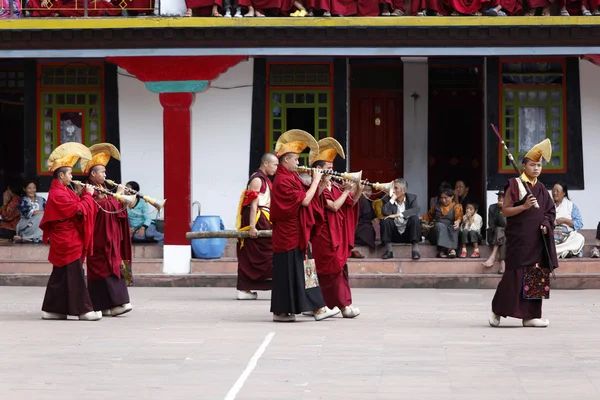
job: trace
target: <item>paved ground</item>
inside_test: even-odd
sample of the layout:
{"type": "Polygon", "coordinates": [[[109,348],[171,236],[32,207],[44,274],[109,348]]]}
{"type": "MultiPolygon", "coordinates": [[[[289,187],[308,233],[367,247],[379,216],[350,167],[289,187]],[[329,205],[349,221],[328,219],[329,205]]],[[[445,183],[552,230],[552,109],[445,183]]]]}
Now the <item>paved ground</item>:
{"type": "Polygon", "coordinates": [[[217,288],[132,288],[131,294],[134,311],[125,317],[106,318],[99,322],[45,321],[39,319],[43,288],[1,287],[0,292],[0,396],[1,400],[190,399],[198,400],[221,399],[308,399],[344,400],[397,399],[419,400],[600,399],[600,322],[599,291],[553,291],[551,300],[545,303],[545,316],[552,320],[549,329],[522,328],[517,321],[503,321],[503,328],[488,328],[486,320],[493,291],[484,290],[382,289],[358,289],[354,291],[355,302],[363,313],[355,321],[338,318],[321,322],[301,316],[295,324],[277,324],[270,321],[268,295],[255,302],[232,301],[234,290],[217,288]],[[250,361],[259,356],[254,370],[250,361]]]}

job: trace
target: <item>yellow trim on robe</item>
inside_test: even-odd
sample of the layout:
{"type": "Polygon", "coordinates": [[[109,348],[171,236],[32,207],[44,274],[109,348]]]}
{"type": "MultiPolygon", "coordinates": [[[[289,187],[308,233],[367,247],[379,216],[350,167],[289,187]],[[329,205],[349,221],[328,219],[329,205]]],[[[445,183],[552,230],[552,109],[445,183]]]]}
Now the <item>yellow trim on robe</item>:
{"type": "MultiPolygon", "coordinates": [[[[262,213],[263,214],[264,214],[268,221],[270,221],[270,212],[259,208],[257,211],[255,220],[255,224],[257,223],[262,213]]],[[[241,228],[238,228],[238,231],[249,231],[249,225],[241,228]]],[[[243,248],[244,244],[244,240],[245,239],[241,238],[237,240],[240,242],[240,249],[243,248]]]]}
{"type": "Polygon", "coordinates": [[[535,186],[537,183],[538,179],[536,177],[534,180],[530,180],[528,176],[524,173],[522,173],[521,177],[523,181],[524,182],[529,183],[533,186],[535,186]]]}

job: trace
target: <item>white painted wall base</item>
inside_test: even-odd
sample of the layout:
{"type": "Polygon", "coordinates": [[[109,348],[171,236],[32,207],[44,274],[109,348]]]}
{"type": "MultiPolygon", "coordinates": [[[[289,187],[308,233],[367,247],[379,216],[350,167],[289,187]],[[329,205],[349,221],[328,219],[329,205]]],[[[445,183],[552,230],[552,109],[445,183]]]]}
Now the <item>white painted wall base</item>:
{"type": "Polygon", "coordinates": [[[163,262],[163,272],[166,274],[189,274],[191,271],[191,259],[192,255],[191,250],[191,245],[164,245],[163,262]]]}

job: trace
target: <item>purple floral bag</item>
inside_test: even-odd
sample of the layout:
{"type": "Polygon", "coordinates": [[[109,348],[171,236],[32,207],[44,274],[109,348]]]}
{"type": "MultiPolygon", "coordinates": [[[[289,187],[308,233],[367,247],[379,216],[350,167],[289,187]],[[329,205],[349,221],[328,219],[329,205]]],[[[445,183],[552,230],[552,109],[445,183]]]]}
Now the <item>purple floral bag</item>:
{"type": "Polygon", "coordinates": [[[550,276],[551,272],[550,269],[541,267],[539,263],[531,267],[525,268],[523,283],[523,295],[524,299],[532,300],[535,299],[550,299],[550,276]]]}

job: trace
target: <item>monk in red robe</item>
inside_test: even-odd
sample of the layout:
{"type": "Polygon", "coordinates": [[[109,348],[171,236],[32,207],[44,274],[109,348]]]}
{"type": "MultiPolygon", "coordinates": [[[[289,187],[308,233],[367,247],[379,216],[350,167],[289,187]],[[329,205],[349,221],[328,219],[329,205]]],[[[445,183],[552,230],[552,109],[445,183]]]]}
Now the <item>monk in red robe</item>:
{"type": "Polygon", "coordinates": [[[135,16],[150,15],[154,14],[155,7],[154,0],[111,0],[111,3],[116,7],[121,8],[127,10],[128,16],[135,16]]]}
{"type": "Polygon", "coordinates": [[[307,187],[297,174],[298,156],[306,147],[310,147],[312,156],[318,152],[318,144],[312,135],[300,130],[290,130],[281,135],[276,143],[275,152],[280,161],[275,178],[271,198],[271,220],[273,224],[273,284],[271,300],[271,311],[275,322],[295,322],[295,314],[312,311],[317,322],[339,314],[339,309],[333,310],[326,307],[318,281],[317,275],[309,246],[310,239],[318,235],[323,223],[323,207],[319,193],[322,174],[319,170],[314,170],[312,183],[307,187]]]}
{"type": "MultiPolygon", "coordinates": [[[[54,16],[69,17],[84,17],[84,5],[83,0],[28,0],[27,5],[32,17],[50,17],[54,16]]],[[[88,16],[93,17],[101,16],[105,14],[112,16],[120,15],[122,11],[121,7],[112,3],[107,0],[93,0],[88,3],[88,16]]]]}
{"type": "Polygon", "coordinates": [[[538,178],[542,170],[542,157],[550,162],[552,146],[548,138],[527,153],[522,162],[524,169],[521,179],[511,178],[505,188],[505,197],[502,213],[508,219],[505,232],[507,251],[505,263],[505,271],[499,284],[492,302],[492,313],[489,319],[489,324],[494,327],[500,326],[501,317],[511,317],[521,319],[524,327],[549,327],[549,321],[542,318],[542,299],[524,299],[524,277],[526,269],[539,266],[543,268],[558,267],[555,244],[552,235],[555,222],[555,205],[545,186],[538,178]],[[524,185],[528,185],[533,195],[528,195],[524,185]]]}
{"type": "Polygon", "coordinates": [[[272,184],[269,178],[277,172],[278,160],[273,154],[268,153],[262,156],[260,168],[251,176],[246,189],[240,199],[237,227],[239,231],[249,231],[250,239],[238,239],[236,248],[238,261],[237,300],[255,300],[259,296],[251,290],[271,290],[272,278],[272,261],[273,251],[271,238],[258,238],[258,230],[272,230],[272,225],[270,221],[270,209],[272,184]]]}
{"type": "MultiPolygon", "coordinates": [[[[325,221],[319,235],[312,240],[313,250],[319,281],[325,302],[329,308],[339,307],[344,318],[354,318],[360,314],[359,309],[352,304],[352,297],[348,277],[347,261],[354,246],[354,240],[355,232],[358,221],[358,209],[357,202],[362,193],[356,185],[350,182],[346,182],[343,187],[331,181],[331,176],[327,175],[323,177],[327,185],[322,193],[325,209],[325,221]]],[[[331,170],[333,166],[332,162],[337,155],[345,157],[342,147],[334,138],[324,138],[319,141],[319,154],[309,161],[313,167],[326,170],[331,170]]]]}
{"type": "MultiPolygon", "coordinates": [[[[102,311],[103,316],[117,316],[132,311],[127,286],[127,282],[122,270],[129,273],[132,259],[132,250],[130,230],[126,207],[112,196],[98,193],[93,197],[101,210],[98,214],[95,222],[93,254],[88,257],[87,266],[88,289],[95,311],[102,311]]],[[[102,187],[106,178],[106,166],[111,157],[120,160],[120,155],[118,151],[111,143],[100,143],[90,147],[92,160],[82,164],[83,171],[89,175],[88,183],[96,187],[102,187]]],[[[119,185],[116,194],[122,194],[124,190],[123,186],[119,185]]]]}
{"type": "Polygon", "coordinates": [[[92,197],[93,189],[88,185],[80,197],[68,188],[72,178],[72,167],[79,159],[86,160],[92,159],[88,148],[81,144],[72,142],[63,144],[53,151],[48,160],[49,169],[53,172],[53,178],[40,227],[43,232],[43,242],[51,244],[48,259],[53,266],[53,269],[48,282],[42,307],[42,319],[66,320],[68,315],[78,316],[80,320],[92,321],[101,319],[102,315],[94,311],[85,283],[82,264],[87,252],[91,251],[94,225],[97,209],[92,197]]]}
{"type": "Polygon", "coordinates": [[[222,7],[222,0],[186,0],[186,4],[187,10],[184,16],[188,17],[195,16],[200,16],[204,17],[209,16],[218,17],[222,17],[222,15],[219,11],[219,8],[222,7]]]}

